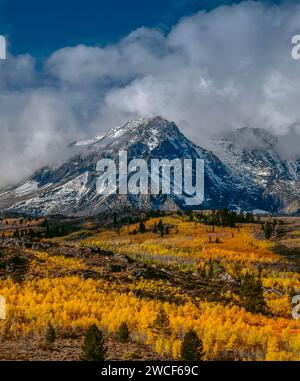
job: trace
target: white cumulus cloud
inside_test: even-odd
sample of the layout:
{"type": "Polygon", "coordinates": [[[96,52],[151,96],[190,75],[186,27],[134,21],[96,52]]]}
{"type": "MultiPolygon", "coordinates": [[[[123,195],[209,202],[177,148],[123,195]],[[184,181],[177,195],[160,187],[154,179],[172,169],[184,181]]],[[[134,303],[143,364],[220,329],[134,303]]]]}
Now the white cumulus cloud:
{"type": "MultiPolygon", "coordinates": [[[[282,135],[292,129],[294,135],[299,130],[300,112],[299,102],[300,96],[300,62],[291,58],[291,37],[300,33],[300,5],[287,3],[279,6],[265,5],[258,2],[244,2],[237,5],[219,7],[209,12],[203,12],[181,19],[167,34],[157,29],[138,28],[116,44],[105,46],[85,46],[65,47],[53,53],[45,62],[41,69],[37,69],[34,58],[29,55],[12,57],[0,63],[0,161],[0,187],[18,181],[53,159],[63,159],[68,153],[65,148],[69,141],[99,133],[120,123],[125,123],[128,119],[161,115],[176,122],[185,133],[199,144],[205,145],[209,134],[245,126],[265,128],[282,135]]],[[[292,146],[294,139],[285,139],[292,146]]]]}

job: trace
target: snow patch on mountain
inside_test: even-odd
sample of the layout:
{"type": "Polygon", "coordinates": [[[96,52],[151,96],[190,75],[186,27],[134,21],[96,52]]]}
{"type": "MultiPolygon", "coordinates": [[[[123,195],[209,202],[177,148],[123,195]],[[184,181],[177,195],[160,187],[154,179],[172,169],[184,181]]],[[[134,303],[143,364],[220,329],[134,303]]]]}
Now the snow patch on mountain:
{"type": "Polygon", "coordinates": [[[81,198],[85,196],[88,191],[87,184],[89,173],[85,172],[79,176],[74,179],[69,181],[64,184],[53,189],[50,189],[40,195],[38,195],[27,200],[16,203],[13,207],[7,209],[9,210],[16,209],[21,212],[25,213],[29,210],[34,209],[38,211],[40,215],[44,215],[57,213],[61,213],[64,209],[68,209],[73,206],[74,207],[79,202],[81,198]]]}
{"type": "Polygon", "coordinates": [[[91,145],[96,143],[102,140],[105,137],[102,135],[101,135],[94,137],[94,138],[81,141],[76,142],[75,141],[74,146],[78,147],[91,145]]]}
{"type": "Polygon", "coordinates": [[[38,190],[38,184],[36,181],[32,180],[30,181],[28,181],[24,184],[15,189],[15,195],[18,196],[32,193],[33,192],[38,190]]]}
{"type": "Polygon", "coordinates": [[[261,200],[267,204],[273,203],[273,207],[280,212],[289,213],[297,213],[300,207],[300,178],[299,165],[298,161],[287,159],[282,153],[280,146],[280,142],[278,137],[263,129],[242,128],[236,131],[226,133],[220,136],[215,136],[212,140],[210,147],[225,165],[229,167],[231,172],[235,174],[244,188],[253,192],[257,191],[261,200]]]}

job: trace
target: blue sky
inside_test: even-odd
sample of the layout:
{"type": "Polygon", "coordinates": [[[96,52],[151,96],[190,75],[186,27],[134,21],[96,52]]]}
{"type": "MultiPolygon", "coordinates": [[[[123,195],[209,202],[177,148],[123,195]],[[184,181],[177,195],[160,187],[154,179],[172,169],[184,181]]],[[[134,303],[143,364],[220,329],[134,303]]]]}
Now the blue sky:
{"type": "MultiPolygon", "coordinates": [[[[4,34],[8,37],[12,54],[20,54],[29,53],[37,57],[43,57],[64,46],[73,46],[79,43],[88,45],[114,43],[131,31],[141,26],[150,27],[156,27],[167,30],[183,16],[192,14],[200,10],[210,10],[224,4],[240,3],[240,1],[223,0],[50,0],[28,0],[24,1],[16,0],[0,0],[0,34],[4,34]]],[[[264,1],[270,3],[280,3],[280,1],[264,1]]]]}
{"type": "MultiPolygon", "coordinates": [[[[212,135],[246,126],[265,128],[277,134],[283,134],[294,130],[300,135],[299,82],[300,62],[291,58],[292,36],[300,33],[300,0],[288,3],[279,1],[245,2],[194,0],[0,0],[0,33],[7,36],[9,43],[8,59],[0,61],[0,161],[7,165],[0,167],[0,188],[19,181],[50,162],[65,159],[69,142],[99,135],[110,128],[122,125],[129,120],[160,115],[175,122],[187,137],[204,147],[212,135]]],[[[289,153],[294,151],[300,156],[299,139],[290,134],[289,153]]]]}

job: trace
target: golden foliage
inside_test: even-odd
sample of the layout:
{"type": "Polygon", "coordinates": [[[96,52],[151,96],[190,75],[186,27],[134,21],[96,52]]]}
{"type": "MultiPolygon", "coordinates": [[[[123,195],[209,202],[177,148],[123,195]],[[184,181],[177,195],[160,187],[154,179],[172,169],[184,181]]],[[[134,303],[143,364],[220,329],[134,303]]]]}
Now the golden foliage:
{"type": "Polygon", "coordinates": [[[211,260],[219,260],[222,262],[233,262],[248,265],[255,263],[273,263],[279,261],[283,261],[281,257],[270,250],[271,246],[269,242],[263,240],[259,241],[254,238],[253,233],[256,233],[258,228],[252,225],[241,226],[239,230],[230,228],[216,227],[213,232],[211,227],[198,223],[182,221],[181,219],[173,217],[166,217],[162,219],[164,224],[176,226],[176,230],[166,237],[161,238],[159,234],[153,233],[153,227],[155,223],[158,223],[159,219],[151,219],[146,222],[146,228],[148,231],[144,234],[133,234],[138,228],[137,223],[128,227],[123,227],[119,233],[107,230],[100,233],[93,237],[83,241],[81,245],[96,245],[108,250],[113,250],[119,253],[130,255],[136,258],[140,257],[144,260],[148,258],[154,261],[159,261],[175,265],[181,264],[192,265],[196,265],[200,262],[211,260]],[[216,243],[217,238],[220,243],[216,243]]]}
{"type": "MultiPolygon", "coordinates": [[[[147,233],[135,234],[139,224],[124,227],[119,231],[105,229],[94,236],[80,241],[83,246],[96,246],[122,254],[127,254],[136,259],[153,262],[196,272],[205,269],[208,262],[215,261],[233,276],[242,275],[250,270],[258,272],[258,266],[262,266],[260,274],[264,290],[264,298],[269,309],[276,317],[251,314],[239,307],[199,301],[187,295],[182,289],[162,280],[134,280],[118,284],[104,280],[83,280],[75,272],[87,269],[84,260],[59,256],[52,256],[42,252],[27,251],[33,258],[25,281],[21,285],[9,279],[0,281],[0,294],[7,298],[7,320],[0,322],[0,332],[2,337],[16,337],[42,334],[50,322],[58,332],[82,330],[95,323],[110,332],[116,332],[122,322],[126,322],[135,340],[152,345],[157,352],[179,358],[181,342],[186,331],[194,329],[203,341],[206,360],[226,359],[233,354],[235,359],[248,360],[300,360],[300,323],[291,319],[291,310],[290,291],[300,289],[299,273],[278,268],[285,265],[285,259],[272,252],[270,242],[254,238],[259,232],[257,227],[253,225],[240,226],[236,229],[218,227],[214,228],[197,223],[185,221],[178,217],[165,217],[162,222],[173,227],[164,238],[153,232],[154,225],[160,219],[151,219],[146,222],[147,233]],[[160,336],[154,334],[151,327],[156,316],[161,309],[165,310],[169,317],[171,334],[160,336]],[[162,302],[158,296],[175,297],[178,303],[162,302]]],[[[238,300],[238,296],[227,290],[228,297],[232,300],[238,300]]]]}
{"type": "MultiPolygon", "coordinates": [[[[109,289],[107,282],[92,280],[83,280],[78,277],[74,277],[36,279],[26,281],[22,284],[15,284],[10,280],[0,281],[0,293],[6,297],[8,302],[7,319],[1,323],[1,335],[14,337],[39,334],[43,333],[48,323],[52,324],[58,331],[84,329],[94,323],[111,332],[116,332],[122,322],[126,322],[134,334],[135,339],[148,344],[152,344],[156,351],[160,353],[170,353],[177,358],[179,351],[179,344],[185,332],[191,328],[195,329],[203,341],[207,359],[220,359],[224,357],[227,351],[235,350],[240,358],[245,359],[255,358],[259,360],[268,359],[300,360],[300,331],[299,322],[281,318],[274,319],[245,312],[243,309],[205,302],[198,306],[188,301],[179,306],[154,300],[145,300],[134,296],[132,292],[121,293],[115,289],[109,289]],[[163,308],[170,318],[171,337],[158,337],[152,333],[151,326],[156,315],[163,308]]],[[[141,289],[144,283],[140,283],[141,289]]]]}

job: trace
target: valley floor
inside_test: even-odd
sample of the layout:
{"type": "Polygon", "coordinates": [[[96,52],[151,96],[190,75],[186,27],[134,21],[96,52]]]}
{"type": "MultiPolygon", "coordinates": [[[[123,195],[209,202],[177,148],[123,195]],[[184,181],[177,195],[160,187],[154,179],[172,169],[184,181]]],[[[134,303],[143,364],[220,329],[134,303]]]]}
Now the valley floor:
{"type": "MultiPolygon", "coordinates": [[[[64,339],[60,338],[55,342],[51,348],[44,345],[43,340],[39,339],[28,339],[10,340],[6,341],[0,345],[0,361],[80,361],[82,353],[82,348],[84,337],[64,339]]],[[[150,346],[139,344],[132,342],[124,344],[120,343],[116,338],[108,337],[106,343],[108,351],[107,358],[108,361],[132,361],[153,361],[160,360],[158,354],[154,352],[150,346]]],[[[167,357],[162,360],[168,360],[167,357]]]]}

